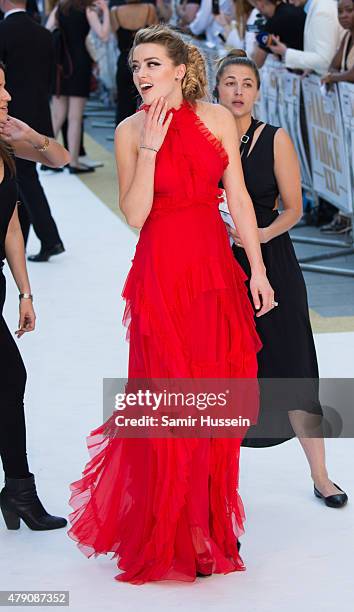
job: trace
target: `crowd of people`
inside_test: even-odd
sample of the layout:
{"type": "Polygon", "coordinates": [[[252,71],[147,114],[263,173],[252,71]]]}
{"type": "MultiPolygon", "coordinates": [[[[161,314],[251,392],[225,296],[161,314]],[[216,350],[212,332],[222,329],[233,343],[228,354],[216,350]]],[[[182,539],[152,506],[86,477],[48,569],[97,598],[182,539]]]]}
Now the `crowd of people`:
{"type": "MultiPolygon", "coordinates": [[[[110,8],[104,0],[62,0],[47,9],[46,27],[42,26],[39,8],[22,0],[0,0],[4,18],[0,26],[0,62],[0,100],[0,186],[3,208],[0,220],[0,308],[5,301],[5,278],[1,270],[6,257],[20,293],[19,337],[35,328],[35,317],[25,259],[25,247],[31,223],[40,241],[40,252],[28,259],[43,263],[65,249],[39,180],[36,164],[60,169],[67,164],[72,174],[94,172],[84,161],[83,110],[90,93],[94,60],[87,37],[92,30],[104,45],[115,32],[119,49],[117,68],[117,124],[115,143],[119,188],[119,206],[129,225],[141,230],[134,260],[123,291],[130,342],[128,378],[233,378],[310,379],[314,383],[309,392],[275,400],[260,392],[259,421],[242,443],[249,446],[271,446],[297,436],[308,459],[314,494],[331,508],[342,508],[349,498],[328,476],[321,425],[323,415],[318,395],[318,364],[309,318],[306,288],[288,232],[302,216],[302,197],[299,164],[294,147],[285,130],[253,119],[253,109],[261,84],[260,68],[270,52],[290,70],[320,74],[324,84],[353,79],[354,3],[348,0],[295,0],[288,4],[279,0],[183,2],[176,7],[169,2],[114,2],[110,8]],[[185,35],[204,38],[210,47],[224,49],[215,74],[212,93],[219,104],[207,103],[208,85],[203,54],[185,35]],[[225,227],[217,208],[223,188],[234,226],[225,227]],[[69,153],[54,138],[63,129],[69,153]],[[165,25],[172,20],[179,30],[165,25]],[[235,243],[230,250],[228,232],[235,243]],[[284,209],[277,210],[280,196],[284,209]],[[269,425],[277,424],[273,436],[269,425]]],[[[116,579],[137,584],[166,579],[193,581],[196,577],[244,570],[239,538],[243,531],[243,506],[238,494],[239,455],[242,438],[126,439],[108,436],[106,422],[89,437],[91,459],[81,479],[72,483],[70,535],[87,555],[115,552],[121,572],[116,579]]],[[[41,504],[27,459],[23,402],[26,372],[17,347],[2,316],[0,322],[1,366],[6,375],[0,386],[1,411],[0,448],[5,477],[0,506],[8,529],[18,529],[21,518],[33,530],[59,529],[67,524],[64,518],[50,515],[41,504]]],[[[337,231],[344,222],[337,216],[328,231],[337,231]]]]}
{"type": "MultiPolygon", "coordinates": [[[[7,31],[19,29],[19,20],[6,23],[6,19],[16,11],[26,11],[32,20],[51,31],[53,52],[49,51],[49,36],[38,53],[38,62],[47,66],[37,78],[41,89],[51,95],[51,128],[46,120],[48,133],[57,136],[62,130],[64,141],[71,154],[70,173],[94,172],[96,164],[86,156],[83,140],[83,115],[86,101],[101,75],[111,100],[116,100],[116,125],[135,112],[139,104],[139,98],[128,63],[128,57],[136,32],[141,28],[161,22],[167,23],[193,38],[202,40],[221,57],[232,48],[243,49],[260,69],[271,53],[288,69],[300,74],[317,73],[325,86],[342,81],[354,82],[354,5],[352,0],[205,0],[110,0],[62,0],[45,2],[39,9],[36,0],[0,0],[1,13],[7,17],[1,25],[4,33],[0,40],[0,59],[11,63],[12,57],[7,55],[7,31]],[[111,74],[106,78],[108,64],[112,64],[112,48],[117,59],[115,75],[111,74]]],[[[24,205],[20,221],[26,236],[29,228],[29,217],[40,240],[44,254],[38,254],[39,261],[47,258],[47,252],[62,252],[64,247],[36,177],[34,165],[24,161],[18,163],[24,205]],[[38,215],[46,218],[38,220],[38,215]]],[[[320,213],[317,217],[322,232],[344,234],[351,230],[351,219],[320,198],[320,213]]],[[[25,37],[35,27],[26,21],[25,37]]],[[[302,109],[303,132],[306,132],[305,117],[302,109]]],[[[11,92],[13,73],[11,69],[9,87],[11,92]]],[[[305,145],[309,157],[308,141],[305,134],[305,145]]],[[[18,114],[14,114],[28,121],[26,114],[18,114]]],[[[37,33],[44,41],[45,35],[37,29],[37,33]]]]}

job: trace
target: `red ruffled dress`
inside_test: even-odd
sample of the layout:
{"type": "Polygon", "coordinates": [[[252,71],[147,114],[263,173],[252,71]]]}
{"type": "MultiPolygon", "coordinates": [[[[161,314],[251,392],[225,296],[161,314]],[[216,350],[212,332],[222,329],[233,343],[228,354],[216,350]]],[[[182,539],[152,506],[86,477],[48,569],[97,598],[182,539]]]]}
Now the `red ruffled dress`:
{"type": "MultiPolygon", "coordinates": [[[[189,103],[185,102],[177,109],[171,109],[173,117],[164,142],[157,155],[152,209],[141,231],[132,265],[123,292],[126,303],[124,319],[130,341],[129,378],[203,378],[212,377],[255,378],[257,373],[256,353],[262,347],[255,329],[253,309],[248,299],[245,283],[246,276],[233,257],[225,227],[218,210],[218,183],[228,163],[227,152],[202,122],[189,103]]],[[[237,547],[238,538],[243,532],[244,509],[238,491],[238,480],[240,439],[137,439],[107,438],[103,424],[86,438],[91,459],[86,466],[81,479],[71,485],[71,527],[69,534],[87,557],[112,552],[121,571],[115,579],[136,584],[160,580],[194,581],[197,573],[227,573],[245,569],[237,547]]]]}

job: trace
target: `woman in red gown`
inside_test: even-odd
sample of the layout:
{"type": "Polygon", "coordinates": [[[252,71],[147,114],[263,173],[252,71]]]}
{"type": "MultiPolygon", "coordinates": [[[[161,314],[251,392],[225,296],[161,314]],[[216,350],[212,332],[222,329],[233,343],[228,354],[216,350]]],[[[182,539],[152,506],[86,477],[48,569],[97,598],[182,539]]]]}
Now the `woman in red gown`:
{"type": "MultiPolygon", "coordinates": [[[[257,373],[256,354],[260,346],[245,285],[245,275],[233,258],[225,228],[218,211],[218,182],[222,176],[230,208],[243,240],[252,268],[251,290],[258,317],[274,308],[274,295],[266,276],[261,254],[253,206],[244,185],[233,117],[225,108],[199,101],[206,95],[205,63],[199,51],[166,26],[157,25],[137,32],[130,58],[135,84],[145,103],[140,112],[122,122],[116,130],[116,150],[121,208],[129,224],[141,230],[134,260],[123,291],[126,302],[125,320],[130,337],[129,378],[255,378],[257,373]]],[[[240,438],[126,439],[105,436],[105,423],[89,435],[88,446],[91,456],[81,479],[71,485],[72,525],[69,534],[87,556],[113,552],[122,571],[115,579],[136,584],[167,579],[193,581],[197,575],[232,572],[246,569],[238,551],[238,539],[243,531],[244,510],[237,490],[240,438]]]]}

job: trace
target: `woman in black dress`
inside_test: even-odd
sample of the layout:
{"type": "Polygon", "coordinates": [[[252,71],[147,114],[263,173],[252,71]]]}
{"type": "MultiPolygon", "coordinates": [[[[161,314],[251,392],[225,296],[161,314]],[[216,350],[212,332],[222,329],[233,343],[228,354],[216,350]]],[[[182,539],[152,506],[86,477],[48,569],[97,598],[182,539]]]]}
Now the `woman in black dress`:
{"type": "Polygon", "coordinates": [[[26,451],[26,432],[23,400],[26,381],[26,371],[19,351],[2,315],[6,291],[5,278],[2,269],[6,258],[20,293],[19,314],[19,327],[15,333],[19,339],[25,332],[33,331],[35,326],[35,315],[32,304],[32,296],[27,273],[23,238],[18,218],[17,204],[18,197],[13,153],[20,158],[42,163],[54,167],[65,165],[69,160],[68,152],[60,145],[53,140],[39,134],[21,121],[9,117],[7,113],[7,104],[11,98],[5,88],[4,68],[0,63],[0,452],[5,478],[5,485],[0,494],[0,507],[8,529],[19,529],[21,518],[32,530],[46,530],[64,527],[67,522],[64,518],[48,515],[37,495],[34,476],[29,470],[26,451]]]}
{"type": "Polygon", "coordinates": [[[133,81],[132,71],[128,63],[128,57],[131,50],[136,32],[140,29],[157,23],[158,21],[155,6],[150,2],[146,2],[139,0],[126,0],[126,4],[112,7],[111,12],[111,27],[113,32],[116,33],[118,46],[120,53],[118,58],[116,75],[117,95],[116,124],[118,124],[126,118],[134,114],[137,109],[139,95],[133,81]]]}
{"type": "MultiPolygon", "coordinates": [[[[347,501],[347,495],[329,479],[326,467],[324,441],[321,432],[322,411],[318,397],[318,365],[309,316],[306,287],[288,232],[302,216],[302,198],[300,169],[295,149],[288,135],[283,129],[259,122],[252,118],[252,111],[260,86],[260,77],[255,63],[249,59],[243,50],[232,50],[219,64],[216,76],[215,95],[220,103],[230,110],[234,116],[240,140],[240,146],[245,182],[255,208],[263,257],[270,282],[275,292],[277,307],[265,316],[256,319],[257,330],[264,347],[258,354],[258,375],[261,386],[261,405],[260,418],[256,427],[250,429],[242,445],[257,447],[271,446],[285,441],[297,435],[308,459],[314,484],[315,496],[323,498],[327,506],[342,507],[347,501]],[[282,213],[278,214],[277,203],[280,195],[284,209],[282,213]],[[269,384],[270,379],[282,379],[283,383],[273,381],[269,384]]],[[[249,264],[237,230],[228,229],[234,240],[233,250],[235,257],[248,275],[249,264]]]]}
{"type": "Polygon", "coordinates": [[[86,48],[86,39],[91,27],[102,40],[108,40],[110,31],[109,10],[105,0],[61,0],[49,16],[46,26],[48,30],[56,30],[60,35],[61,47],[60,60],[63,64],[60,71],[56,65],[52,105],[52,115],[54,135],[57,137],[66,119],[68,120],[68,129],[67,134],[69,150],[71,157],[70,173],[92,172],[93,168],[79,163],[80,143],[81,138],[83,113],[86,101],[89,96],[92,70],[92,60],[86,48]],[[97,10],[102,14],[102,23],[99,17],[97,10]]]}

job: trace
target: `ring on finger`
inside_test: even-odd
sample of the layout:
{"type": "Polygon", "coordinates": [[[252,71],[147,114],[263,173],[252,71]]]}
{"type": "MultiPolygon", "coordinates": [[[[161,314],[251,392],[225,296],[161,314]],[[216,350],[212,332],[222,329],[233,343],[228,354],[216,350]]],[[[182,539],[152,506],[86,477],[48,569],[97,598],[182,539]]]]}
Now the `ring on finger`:
{"type": "Polygon", "coordinates": [[[158,122],[159,125],[163,125],[164,120],[165,116],[164,112],[163,114],[162,112],[158,120],[158,122]]]}
{"type": "Polygon", "coordinates": [[[278,302],[274,300],[273,299],[271,303],[272,307],[276,307],[278,306],[278,302]]]}

